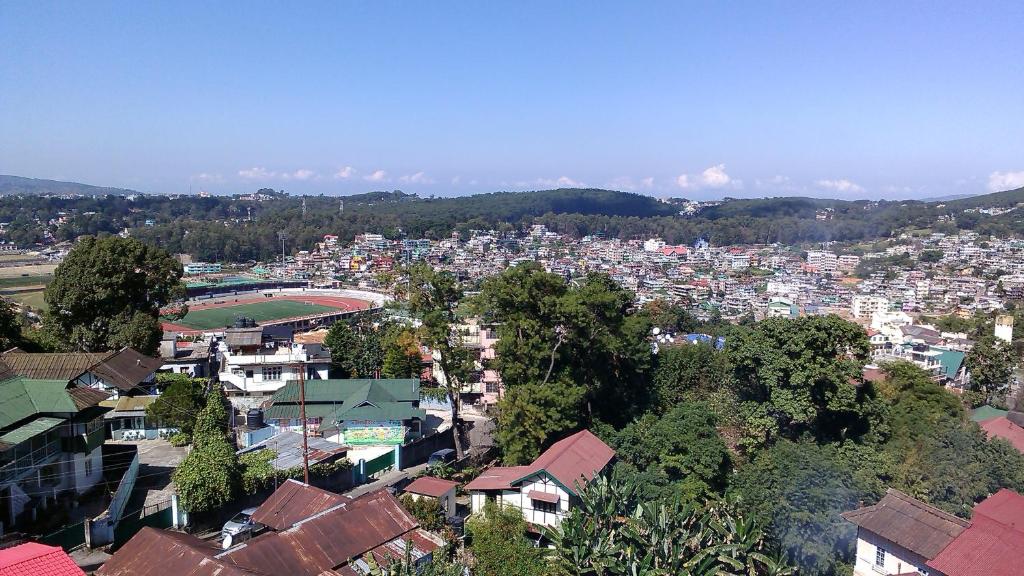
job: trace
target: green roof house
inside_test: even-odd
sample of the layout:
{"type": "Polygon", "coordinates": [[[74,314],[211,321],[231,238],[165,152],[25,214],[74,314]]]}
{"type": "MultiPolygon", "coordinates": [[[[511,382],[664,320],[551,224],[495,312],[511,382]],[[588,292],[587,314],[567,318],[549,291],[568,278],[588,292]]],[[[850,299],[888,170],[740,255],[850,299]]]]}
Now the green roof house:
{"type": "MultiPolygon", "coordinates": [[[[305,383],[305,406],[307,429],[317,431],[326,438],[348,445],[392,445],[405,443],[406,439],[419,437],[422,432],[422,423],[426,418],[426,412],[419,407],[419,379],[337,379],[333,380],[310,380],[305,383]]],[[[280,429],[301,430],[299,391],[298,382],[291,381],[273,394],[265,409],[264,417],[268,423],[280,429]]]]}

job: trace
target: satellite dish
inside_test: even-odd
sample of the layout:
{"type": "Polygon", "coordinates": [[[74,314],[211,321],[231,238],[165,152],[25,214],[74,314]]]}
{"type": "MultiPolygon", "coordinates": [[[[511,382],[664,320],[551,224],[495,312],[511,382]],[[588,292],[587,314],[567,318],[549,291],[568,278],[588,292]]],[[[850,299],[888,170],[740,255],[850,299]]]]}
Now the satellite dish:
{"type": "Polygon", "coordinates": [[[230,533],[223,538],[222,545],[222,549],[225,550],[229,549],[232,545],[233,541],[233,537],[230,533]]]}
{"type": "Polygon", "coordinates": [[[661,330],[659,327],[654,327],[652,330],[653,334],[656,335],[660,334],[661,330]]]}

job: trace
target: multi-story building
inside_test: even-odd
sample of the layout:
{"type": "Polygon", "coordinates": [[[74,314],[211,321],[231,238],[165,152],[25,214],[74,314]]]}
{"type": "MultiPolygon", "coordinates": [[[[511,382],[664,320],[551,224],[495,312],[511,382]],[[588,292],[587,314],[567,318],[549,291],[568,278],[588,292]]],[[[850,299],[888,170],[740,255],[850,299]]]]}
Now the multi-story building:
{"type": "Polygon", "coordinates": [[[835,273],[838,266],[838,259],[837,255],[829,251],[808,251],[807,256],[807,262],[809,266],[813,267],[820,273],[835,273]]]}
{"type": "Polygon", "coordinates": [[[887,298],[870,295],[856,295],[852,297],[851,306],[851,312],[855,318],[870,318],[876,313],[883,313],[889,311],[890,303],[887,298]]]}
{"type": "Polygon", "coordinates": [[[229,395],[269,396],[290,381],[297,381],[301,375],[307,380],[327,380],[331,357],[330,352],[323,347],[322,339],[318,342],[297,337],[291,341],[280,341],[266,336],[262,327],[226,329],[223,340],[218,344],[217,353],[220,368],[219,379],[227,385],[225,392],[229,395]]]}
{"type": "Polygon", "coordinates": [[[197,275],[219,273],[222,271],[222,265],[219,263],[194,262],[184,265],[184,273],[187,275],[197,275]]]}

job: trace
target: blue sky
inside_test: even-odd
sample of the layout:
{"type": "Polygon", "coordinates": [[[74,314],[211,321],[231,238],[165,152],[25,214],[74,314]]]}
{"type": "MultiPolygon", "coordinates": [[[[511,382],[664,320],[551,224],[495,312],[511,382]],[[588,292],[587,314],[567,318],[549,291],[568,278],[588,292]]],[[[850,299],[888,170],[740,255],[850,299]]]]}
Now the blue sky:
{"type": "Polygon", "coordinates": [[[780,195],[881,198],[934,197],[1024,186],[1024,2],[529,2],[80,2],[0,1],[0,173],[70,180],[156,192],[242,192],[265,186],[301,193],[346,194],[383,189],[442,195],[583,185],[695,198],[780,195]]]}

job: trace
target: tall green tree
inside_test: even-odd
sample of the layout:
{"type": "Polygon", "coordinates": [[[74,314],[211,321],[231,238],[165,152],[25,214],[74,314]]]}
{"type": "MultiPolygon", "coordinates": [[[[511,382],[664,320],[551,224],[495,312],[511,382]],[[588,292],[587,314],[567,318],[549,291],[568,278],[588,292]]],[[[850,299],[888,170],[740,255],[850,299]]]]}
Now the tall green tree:
{"type": "Polygon", "coordinates": [[[21,333],[22,325],[13,304],[5,298],[0,297],[0,350],[7,350],[17,345],[22,341],[22,337],[21,333]]]}
{"type": "Polygon", "coordinates": [[[131,346],[146,354],[156,354],[161,337],[159,318],[161,308],[177,303],[173,316],[183,315],[187,310],[183,304],[185,290],[181,280],[183,271],[181,264],[165,251],[147,245],[137,240],[111,236],[102,238],[86,237],[80,240],[56,269],[51,283],[46,287],[45,298],[48,308],[44,320],[44,328],[62,348],[68,350],[101,351],[131,346]]]}
{"type": "Polygon", "coordinates": [[[965,360],[967,368],[971,374],[970,389],[991,395],[1002,391],[1008,386],[1013,367],[1016,359],[1012,346],[1004,341],[997,339],[991,334],[986,334],[976,340],[965,360]]]}
{"type": "Polygon", "coordinates": [[[422,357],[417,338],[412,330],[395,326],[386,331],[382,341],[382,346],[384,351],[381,371],[383,376],[387,378],[419,378],[422,370],[422,357]]]}
{"type": "Polygon", "coordinates": [[[732,369],[727,354],[717,350],[711,345],[700,343],[693,345],[663,347],[657,356],[657,365],[653,375],[653,379],[658,409],[665,412],[689,397],[706,394],[722,388],[732,386],[732,369]]]}
{"type": "Polygon", "coordinates": [[[868,406],[873,392],[870,383],[861,384],[861,370],[868,357],[869,343],[863,328],[833,315],[793,319],[771,318],[758,323],[754,329],[729,340],[727,345],[735,370],[737,391],[752,419],[763,442],[769,442],[779,435],[794,438],[808,431],[821,439],[841,438],[866,432],[868,406]]]}
{"type": "Polygon", "coordinates": [[[237,493],[240,471],[234,448],[228,441],[226,433],[227,423],[226,399],[218,385],[207,396],[206,404],[197,417],[193,433],[193,448],[175,471],[172,477],[185,509],[193,513],[211,511],[231,501],[237,493]]]}
{"type": "Polygon", "coordinates": [[[331,352],[332,369],[342,378],[376,378],[380,377],[384,359],[385,350],[382,343],[382,333],[385,329],[375,324],[368,318],[361,317],[350,320],[341,320],[332,324],[323,342],[331,352]]]}
{"type": "Polygon", "coordinates": [[[409,311],[422,322],[418,330],[419,340],[437,352],[437,362],[443,376],[443,384],[452,412],[452,431],[455,448],[459,459],[464,455],[459,431],[460,391],[473,366],[468,349],[463,346],[463,340],[458,328],[459,319],[456,310],[462,299],[463,293],[455,277],[450,273],[435,270],[420,262],[408,269],[409,311]]]}

